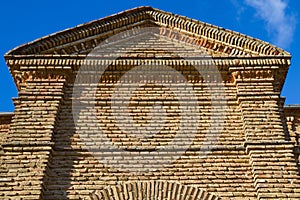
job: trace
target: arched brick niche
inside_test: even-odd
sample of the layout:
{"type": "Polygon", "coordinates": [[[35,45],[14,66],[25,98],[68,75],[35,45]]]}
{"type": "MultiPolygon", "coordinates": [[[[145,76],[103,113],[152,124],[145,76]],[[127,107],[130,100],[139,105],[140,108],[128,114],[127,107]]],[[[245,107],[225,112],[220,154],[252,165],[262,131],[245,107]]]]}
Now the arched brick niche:
{"type": "Polygon", "coordinates": [[[102,190],[96,191],[90,195],[90,200],[116,200],[114,199],[123,200],[157,200],[157,199],[168,200],[220,200],[221,198],[202,190],[192,186],[183,185],[178,183],[165,181],[144,181],[140,182],[128,182],[109,187],[102,190]]]}

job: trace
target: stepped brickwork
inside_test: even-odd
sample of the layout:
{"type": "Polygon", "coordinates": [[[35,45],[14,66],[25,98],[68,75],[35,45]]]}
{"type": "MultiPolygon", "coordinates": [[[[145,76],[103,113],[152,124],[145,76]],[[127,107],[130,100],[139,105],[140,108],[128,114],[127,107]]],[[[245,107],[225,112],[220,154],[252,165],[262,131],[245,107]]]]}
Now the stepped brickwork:
{"type": "Polygon", "coordinates": [[[296,160],[299,164],[300,146],[300,123],[300,106],[298,105],[289,105],[284,108],[285,118],[289,134],[288,135],[290,139],[294,144],[294,149],[296,160]]]}
{"type": "Polygon", "coordinates": [[[13,114],[14,113],[1,113],[0,118],[0,142],[1,142],[0,144],[2,144],[4,140],[5,140],[7,136],[7,132],[8,132],[10,127],[11,121],[13,114]]]}
{"type": "MultiPolygon", "coordinates": [[[[85,24],[40,39],[12,50],[5,55],[6,60],[19,91],[19,97],[14,99],[15,109],[13,114],[0,114],[0,142],[1,147],[0,160],[0,198],[7,199],[268,199],[300,199],[299,168],[299,123],[300,109],[296,107],[283,107],[283,101],[280,95],[290,63],[290,55],[285,51],[267,43],[241,34],[201,22],[148,7],[140,7],[85,24]],[[157,66],[167,66],[182,75],[192,88],[196,98],[199,115],[196,122],[191,116],[182,117],[182,105],[171,90],[155,82],[141,86],[134,80],[141,77],[126,73],[141,65],[145,65],[153,72],[157,71],[157,66]],[[137,88],[133,93],[127,108],[134,123],[125,124],[128,130],[136,130],[134,137],[123,132],[112,113],[115,105],[122,119],[128,117],[119,103],[113,104],[111,100],[118,83],[122,83],[118,91],[118,95],[126,95],[128,83],[137,88]],[[97,50],[97,55],[101,55],[101,59],[86,60],[89,54],[105,40],[124,32],[132,33],[132,37],[115,41],[97,50]],[[177,159],[158,167],[171,155],[160,155],[154,153],[174,140],[180,141],[173,149],[172,154],[181,154],[177,159]],[[101,130],[120,152],[106,147],[105,143],[96,136],[101,130]],[[197,133],[192,130],[176,136],[182,122],[192,127],[197,123],[197,133]],[[158,123],[151,124],[149,116],[153,108],[167,110],[153,116],[158,123]],[[91,82],[103,65],[109,65],[97,82],[91,82]],[[133,162],[128,157],[141,156],[147,161],[133,162]],[[136,34],[140,29],[154,28],[154,32],[136,34]],[[85,64],[88,68],[77,83],[80,70],[85,64]],[[161,130],[158,134],[143,137],[155,129],[161,130]],[[211,91],[218,93],[224,92],[224,96],[212,97],[211,91]],[[202,66],[206,73],[200,74],[196,66],[202,66]],[[112,162],[108,164],[98,158],[105,158],[112,162]],[[210,68],[215,64],[218,74],[210,68]],[[81,113],[78,117],[73,116],[77,110],[81,113]],[[164,121],[168,122],[163,127],[159,125],[164,121]],[[192,138],[191,143],[185,148],[187,142],[192,138]],[[160,102],[161,107],[157,106],[156,102],[160,102]],[[203,54],[209,56],[199,58],[203,54]],[[91,147],[99,149],[91,151],[91,147]],[[151,170],[143,170],[150,166],[151,170]],[[124,171],[120,166],[126,166],[124,171]]],[[[172,80],[172,87],[178,90],[187,86],[173,76],[162,81],[172,80]]],[[[193,101],[187,89],[181,99],[186,105],[192,106],[193,101]]],[[[165,71],[158,71],[159,77],[165,71]]]]}

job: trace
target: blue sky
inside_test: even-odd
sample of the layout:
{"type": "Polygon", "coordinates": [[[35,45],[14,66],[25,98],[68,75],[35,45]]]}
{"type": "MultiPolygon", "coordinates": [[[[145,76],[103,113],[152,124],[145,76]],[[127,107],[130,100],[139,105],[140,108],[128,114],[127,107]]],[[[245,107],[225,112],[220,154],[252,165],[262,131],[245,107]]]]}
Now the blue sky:
{"type": "Polygon", "coordinates": [[[4,60],[3,55],[9,50],[17,46],[31,41],[46,35],[90,21],[110,15],[128,9],[144,5],[150,6],[170,12],[182,15],[239,32],[271,43],[283,48],[292,54],[292,63],[281,95],[286,97],[286,104],[300,104],[300,53],[299,49],[300,41],[300,4],[298,0],[159,0],[153,0],[149,1],[139,0],[87,0],[83,1],[69,0],[53,0],[49,1],[31,0],[13,0],[9,1],[1,1],[0,6],[0,21],[1,25],[0,38],[0,112],[14,111],[14,107],[11,99],[17,96],[17,91],[15,85],[4,60]]]}

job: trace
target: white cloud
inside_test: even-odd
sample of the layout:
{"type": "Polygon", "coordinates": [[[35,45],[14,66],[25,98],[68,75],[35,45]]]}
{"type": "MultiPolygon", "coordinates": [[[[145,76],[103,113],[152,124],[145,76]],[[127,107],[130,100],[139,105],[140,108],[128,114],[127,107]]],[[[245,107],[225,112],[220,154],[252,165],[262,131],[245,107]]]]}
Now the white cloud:
{"type": "Polygon", "coordinates": [[[256,15],[267,23],[267,30],[272,37],[273,42],[280,47],[284,48],[288,48],[292,42],[295,28],[296,24],[296,20],[292,14],[287,13],[287,2],[284,0],[245,0],[246,4],[252,7],[256,10],[256,15]]]}
{"type": "Polygon", "coordinates": [[[236,21],[237,20],[238,21],[240,21],[241,17],[241,14],[245,11],[245,7],[241,4],[240,4],[239,0],[230,0],[232,4],[236,7],[237,11],[236,21]]]}

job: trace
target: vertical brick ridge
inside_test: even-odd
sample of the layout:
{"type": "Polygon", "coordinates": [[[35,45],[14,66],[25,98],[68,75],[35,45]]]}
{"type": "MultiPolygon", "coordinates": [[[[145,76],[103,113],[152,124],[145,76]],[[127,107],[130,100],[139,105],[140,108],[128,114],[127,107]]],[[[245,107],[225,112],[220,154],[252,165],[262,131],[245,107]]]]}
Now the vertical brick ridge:
{"type": "Polygon", "coordinates": [[[285,97],[280,97],[279,104],[279,111],[281,119],[283,123],[282,123],[285,135],[285,139],[288,141],[293,141],[293,140],[290,135],[289,131],[288,122],[287,123],[288,119],[285,116],[285,110],[284,106],[285,102],[285,97]]]}
{"type": "Polygon", "coordinates": [[[267,69],[261,68],[261,69],[257,69],[253,68],[248,70],[232,72],[234,77],[237,90],[237,97],[242,114],[244,123],[245,136],[246,142],[259,141],[286,141],[286,136],[283,128],[283,124],[279,107],[280,101],[281,101],[279,92],[275,91],[274,86],[274,82],[277,81],[274,77],[274,72],[271,68],[267,69]]]}
{"type": "Polygon", "coordinates": [[[2,144],[5,140],[7,136],[7,134],[9,130],[11,122],[13,115],[13,113],[0,113],[0,156],[1,154],[2,144]]]}
{"type": "Polygon", "coordinates": [[[253,178],[255,187],[257,191],[257,195],[259,199],[276,199],[280,198],[293,199],[300,199],[299,188],[300,190],[299,183],[297,163],[295,161],[293,148],[294,146],[291,142],[287,142],[284,144],[247,144],[247,151],[250,156],[250,163],[252,166],[253,178]]]}
{"type": "Polygon", "coordinates": [[[3,144],[4,153],[1,157],[1,161],[8,171],[0,176],[6,178],[1,182],[0,189],[0,196],[4,198],[17,197],[21,199],[39,199],[42,197],[43,189],[42,183],[45,172],[52,147],[52,137],[55,125],[56,116],[62,99],[64,85],[66,80],[64,75],[53,72],[48,72],[40,76],[32,76],[24,82],[19,93],[19,98],[15,100],[16,106],[10,129],[7,138],[3,144]]]}
{"type": "Polygon", "coordinates": [[[277,81],[274,77],[274,71],[269,69],[253,69],[240,72],[233,72],[237,89],[237,96],[244,123],[245,139],[245,143],[246,151],[250,157],[249,161],[252,167],[253,180],[255,188],[257,192],[258,199],[276,199],[281,198],[294,199],[298,199],[300,196],[298,192],[299,190],[298,170],[294,155],[294,145],[288,139],[287,134],[284,128],[284,123],[281,112],[282,100],[273,84],[277,81]]]}
{"type": "Polygon", "coordinates": [[[61,111],[62,113],[62,105],[65,99],[65,90],[66,86],[70,80],[69,75],[65,75],[62,80],[64,83],[62,88],[61,89],[61,96],[57,111],[55,115],[54,126],[54,130],[53,128],[51,143],[52,141],[52,147],[48,158],[47,165],[45,169],[42,185],[42,190],[41,199],[45,199],[46,195],[47,196],[46,192],[47,188],[47,182],[49,178],[50,174],[49,171],[51,167],[51,163],[55,149],[54,151],[54,147],[55,143],[54,136],[56,134],[59,121],[59,115],[61,111]]]}
{"type": "Polygon", "coordinates": [[[300,116],[300,106],[298,105],[290,105],[285,107],[284,108],[284,118],[286,122],[286,127],[288,130],[289,137],[290,139],[294,144],[294,151],[296,162],[297,160],[299,175],[300,173],[299,157],[300,155],[300,116]]]}
{"type": "Polygon", "coordinates": [[[9,131],[10,125],[12,118],[13,114],[11,113],[0,113],[0,188],[4,187],[4,184],[7,179],[7,177],[2,176],[2,175],[7,173],[8,171],[7,166],[4,164],[2,159],[1,159],[4,154],[3,148],[2,145],[6,138],[9,131]]]}
{"type": "Polygon", "coordinates": [[[183,185],[179,183],[166,181],[141,181],[139,182],[129,182],[121,183],[115,186],[105,188],[104,190],[98,191],[93,192],[90,196],[90,200],[108,200],[112,199],[125,200],[142,200],[146,199],[153,200],[159,199],[172,200],[183,200],[187,199],[194,200],[220,200],[220,198],[203,190],[197,188],[192,186],[183,185]]]}

